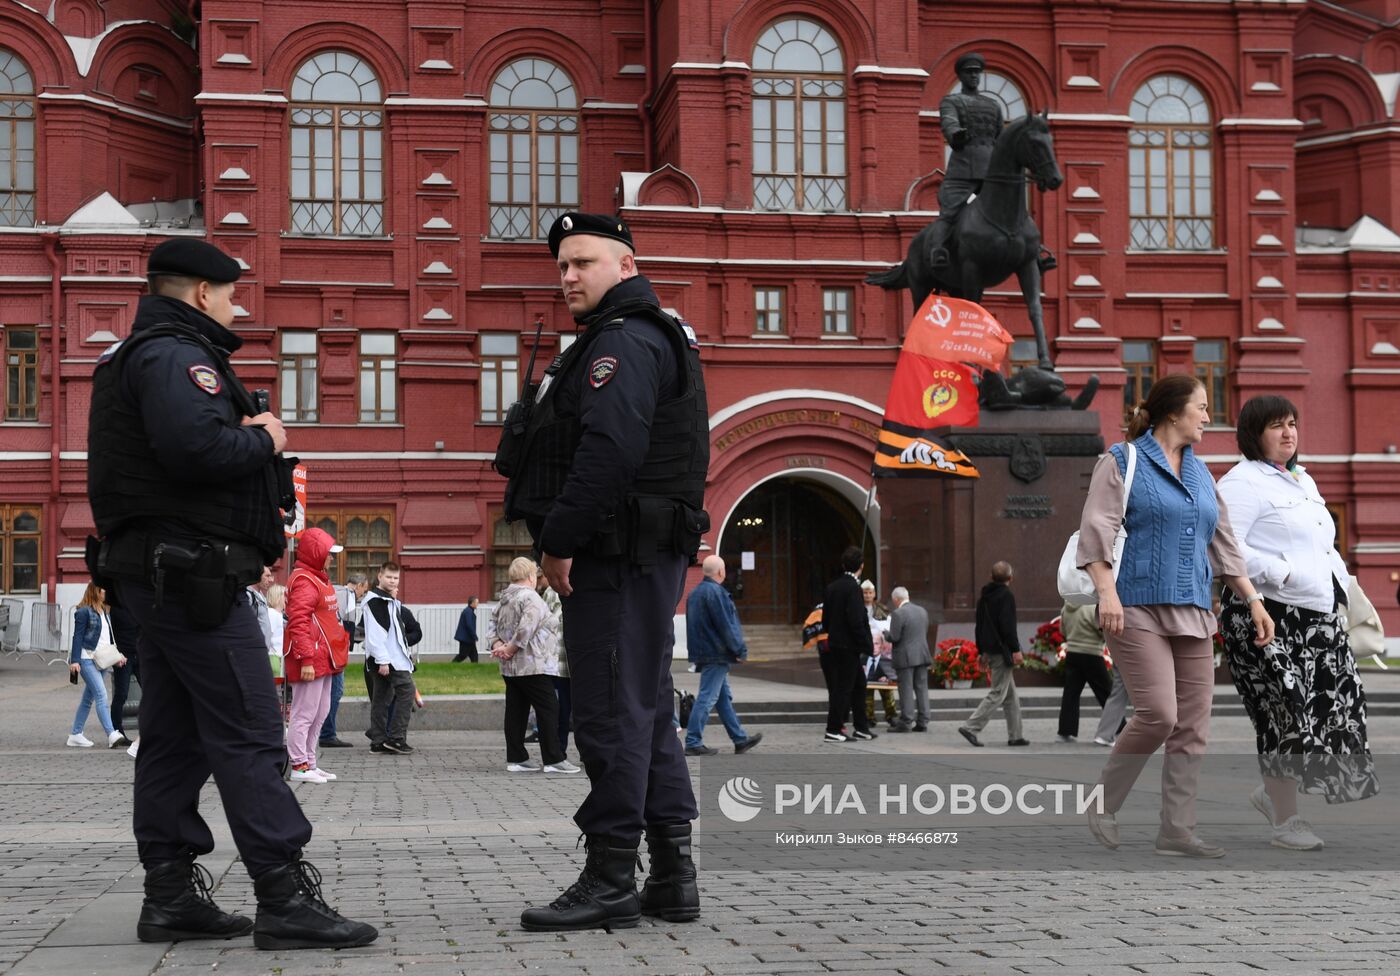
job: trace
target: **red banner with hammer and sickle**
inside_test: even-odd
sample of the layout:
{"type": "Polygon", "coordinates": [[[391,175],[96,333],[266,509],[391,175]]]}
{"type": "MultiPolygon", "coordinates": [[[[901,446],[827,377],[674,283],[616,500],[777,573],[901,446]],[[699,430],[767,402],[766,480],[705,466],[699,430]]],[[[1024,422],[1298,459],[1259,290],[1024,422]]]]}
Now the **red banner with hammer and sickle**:
{"type": "Polygon", "coordinates": [[[991,314],[974,302],[934,295],[925,301],[912,320],[898,359],[887,402],[873,470],[877,477],[924,476],[978,477],[976,469],[966,457],[931,438],[930,433],[934,428],[976,426],[979,418],[978,390],[973,378],[979,369],[999,369],[1013,339],[991,314]]]}

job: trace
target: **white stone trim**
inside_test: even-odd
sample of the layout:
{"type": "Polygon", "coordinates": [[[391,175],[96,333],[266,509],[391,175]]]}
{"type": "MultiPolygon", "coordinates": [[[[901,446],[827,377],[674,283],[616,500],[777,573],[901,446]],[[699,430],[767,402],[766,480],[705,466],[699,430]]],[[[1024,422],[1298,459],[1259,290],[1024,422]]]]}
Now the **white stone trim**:
{"type": "Polygon", "coordinates": [[[853,69],[852,74],[859,74],[874,73],[897,76],[928,77],[929,73],[925,69],[914,67],[887,67],[876,65],[858,65],[853,69]]]}
{"type": "Polygon", "coordinates": [[[1319,136],[1300,139],[1295,142],[1295,148],[1305,148],[1315,146],[1340,143],[1377,135],[1400,133],[1400,126],[1389,125],[1355,130],[1347,133],[1319,136]]]}
{"type": "Polygon", "coordinates": [[[241,102],[259,102],[277,104],[288,104],[288,98],[284,95],[268,93],[199,92],[194,98],[195,102],[214,101],[241,102]]]}
{"type": "Polygon", "coordinates": [[[1218,126],[1223,127],[1278,127],[1301,128],[1304,124],[1301,120],[1294,118],[1281,119],[1275,118],[1226,118],[1219,121],[1218,126]]]}
{"type": "Polygon", "coordinates": [[[753,70],[747,62],[730,60],[718,63],[696,62],[676,62],[671,65],[671,69],[720,70],[727,68],[736,68],[742,70],[753,70]]]}
{"type": "Polygon", "coordinates": [[[113,101],[79,93],[61,93],[44,91],[35,96],[42,101],[76,101],[95,105],[108,110],[177,128],[192,129],[194,123],[120,104],[113,101]]]}

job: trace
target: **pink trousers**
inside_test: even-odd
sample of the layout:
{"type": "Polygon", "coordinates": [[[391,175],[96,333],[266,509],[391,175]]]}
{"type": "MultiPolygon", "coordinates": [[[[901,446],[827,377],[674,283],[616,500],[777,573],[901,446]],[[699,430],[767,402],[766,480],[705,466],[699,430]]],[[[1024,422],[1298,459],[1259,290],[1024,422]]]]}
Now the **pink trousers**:
{"type": "Polygon", "coordinates": [[[1165,744],[1162,778],[1161,834],[1180,840],[1193,832],[1196,825],[1196,795],[1200,764],[1206,750],[1214,686],[1213,655],[1210,638],[1166,636],[1143,630],[1126,630],[1120,637],[1107,637],[1115,668],[1119,669],[1134,707],[1134,715],[1116,742],[1101,779],[1105,787],[1105,810],[1115,812],[1121,807],[1149,758],[1165,744]]]}
{"type": "Polygon", "coordinates": [[[314,768],[317,762],[315,747],[318,741],[321,727],[329,711],[331,696],[332,677],[328,675],[311,681],[294,682],[292,686],[292,700],[287,737],[288,754],[294,767],[305,764],[314,768]]]}

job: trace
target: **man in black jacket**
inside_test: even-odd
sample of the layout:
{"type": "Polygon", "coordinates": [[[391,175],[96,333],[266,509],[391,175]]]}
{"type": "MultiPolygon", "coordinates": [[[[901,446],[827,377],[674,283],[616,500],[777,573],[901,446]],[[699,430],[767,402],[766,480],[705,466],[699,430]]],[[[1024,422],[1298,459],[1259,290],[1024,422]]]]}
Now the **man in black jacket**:
{"type": "Polygon", "coordinates": [[[1015,600],[1010,588],[1013,572],[1009,562],[999,561],[993,565],[991,581],[984,586],[977,604],[975,640],[984,663],[991,669],[992,685],[989,694],[958,732],[974,746],[983,746],[977,735],[986,725],[997,708],[1004,708],[1009,733],[1008,746],[1025,746],[1030,743],[1023,737],[1020,710],[1013,678],[1013,668],[1023,661],[1017,634],[1015,600]]]}
{"type": "Polygon", "coordinates": [[[869,729],[865,705],[866,685],[863,662],[874,654],[873,640],[863,598],[859,576],[863,568],[863,553],[858,546],[849,546],[843,552],[840,560],[842,573],[826,587],[824,596],[822,622],[828,641],[829,665],[827,669],[829,709],[824,741],[870,740],[878,736],[869,729]],[[843,731],[847,713],[852,715],[854,730],[849,736],[843,731]]]}

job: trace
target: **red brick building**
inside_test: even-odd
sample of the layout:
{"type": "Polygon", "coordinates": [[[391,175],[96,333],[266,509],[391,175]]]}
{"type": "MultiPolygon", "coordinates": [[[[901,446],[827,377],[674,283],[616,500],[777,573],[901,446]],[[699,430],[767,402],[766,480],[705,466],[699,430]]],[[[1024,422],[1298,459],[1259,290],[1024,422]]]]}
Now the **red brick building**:
{"type": "MultiPolygon", "coordinates": [[[[170,234],[206,235],[248,267],[237,293],[240,374],[270,390],[311,473],[312,516],[349,545],[338,573],[394,553],[406,565],[415,602],[454,602],[487,591],[523,540],[498,514],[502,483],[488,468],[504,408],[515,394],[541,322],[536,373],[574,333],[541,237],[560,209],[621,210],[635,232],[642,269],[704,339],[713,418],[712,545],[734,559],[755,552],[743,603],[749,621],[790,621],[805,607],[833,549],[859,530],[873,440],[909,301],[861,284],[866,273],[901,259],[911,235],[931,217],[945,155],[937,111],[960,53],[979,49],[1008,115],[1048,109],[1066,185],[1031,202],[1060,266],[1045,282],[1046,317],[1057,363],[1074,387],[1095,371],[1105,437],[1116,437],[1122,400],[1165,371],[1194,370],[1207,380],[1218,415],[1203,449],[1221,471],[1233,460],[1232,412],[1254,392],[1282,391],[1302,404],[1305,460],[1338,514],[1345,552],[1395,628],[1391,574],[1400,568],[1400,453],[1400,124],[1400,0],[1116,0],[715,0],[565,0],[507,8],[465,0],[405,0],[336,5],[297,0],[0,0],[0,324],[7,366],[0,443],[3,592],[83,581],[85,423],[91,370],[100,350],[125,334],[149,249],[170,234]]],[[[1009,284],[987,301],[1015,333],[1029,330],[1009,284]]]]}

